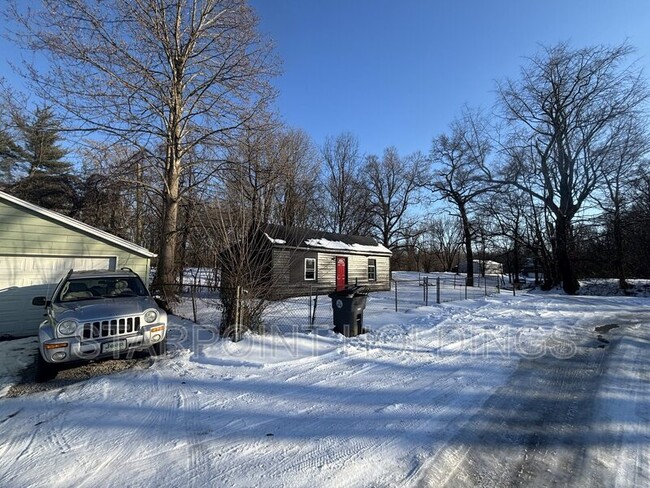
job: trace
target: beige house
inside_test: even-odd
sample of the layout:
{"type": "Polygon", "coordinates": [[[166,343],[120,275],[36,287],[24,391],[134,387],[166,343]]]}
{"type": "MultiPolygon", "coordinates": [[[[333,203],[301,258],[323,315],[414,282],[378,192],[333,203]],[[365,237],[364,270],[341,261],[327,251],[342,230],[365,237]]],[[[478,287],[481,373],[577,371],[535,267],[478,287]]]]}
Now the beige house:
{"type": "Polygon", "coordinates": [[[66,216],[42,208],[0,191],[0,337],[6,336],[17,337],[35,335],[43,318],[43,308],[31,305],[32,298],[36,296],[50,296],[58,281],[71,269],[83,270],[100,269],[115,270],[126,266],[139,274],[147,283],[149,279],[150,261],[156,255],[144,248],[66,216]]]}

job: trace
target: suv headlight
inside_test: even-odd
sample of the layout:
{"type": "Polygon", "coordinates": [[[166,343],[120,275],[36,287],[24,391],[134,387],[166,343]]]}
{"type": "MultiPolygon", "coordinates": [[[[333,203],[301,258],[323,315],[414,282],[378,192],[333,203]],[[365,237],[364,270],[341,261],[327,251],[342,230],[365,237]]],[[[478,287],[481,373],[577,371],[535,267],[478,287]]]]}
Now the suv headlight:
{"type": "Polygon", "coordinates": [[[147,323],[152,323],[156,321],[158,317],[158,312],[155,310],[149,310],[145,312],[144,317],[144,321],[147,323]]]}
{"type": "Polygon", "coordinates": [[[57,329],[59,334],[65,336],[71,335],[75,333],[77,328],[77,322],[70,320],[66,320],[58,324],[57,329]]]}

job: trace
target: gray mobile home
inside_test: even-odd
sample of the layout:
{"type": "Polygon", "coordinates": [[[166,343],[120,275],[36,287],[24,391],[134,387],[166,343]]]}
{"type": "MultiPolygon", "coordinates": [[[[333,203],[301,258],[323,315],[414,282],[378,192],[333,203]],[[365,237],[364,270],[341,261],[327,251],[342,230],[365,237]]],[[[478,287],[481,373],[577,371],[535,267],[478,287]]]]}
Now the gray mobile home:
{"type": "Polygon", "coordinates": [[[390,263],[391,251],[371,237],[346,235],[278,225],[266,224],[258,232],[254,241],[259,249],[260,265],[266,268],[265,275],[272,286],[272,297],[277,298],[306,295],[312,290],[332,290],[358,285],[369,291],[390,290],[390,263]]]}

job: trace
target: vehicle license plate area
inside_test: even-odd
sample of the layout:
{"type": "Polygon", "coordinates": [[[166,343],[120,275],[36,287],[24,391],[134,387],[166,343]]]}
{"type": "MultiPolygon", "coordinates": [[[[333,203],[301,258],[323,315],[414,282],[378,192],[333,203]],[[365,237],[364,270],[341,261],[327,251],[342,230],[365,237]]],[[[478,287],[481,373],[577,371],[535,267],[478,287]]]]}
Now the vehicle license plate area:
{"type": "Polygon", "coordinates": [[[122,339],[124,340],[119,340],[111,342],[104,343],[102,346],[102,351],[103,353],[119,351],[127,349],[127,343],[126,339],[122,339]]]}

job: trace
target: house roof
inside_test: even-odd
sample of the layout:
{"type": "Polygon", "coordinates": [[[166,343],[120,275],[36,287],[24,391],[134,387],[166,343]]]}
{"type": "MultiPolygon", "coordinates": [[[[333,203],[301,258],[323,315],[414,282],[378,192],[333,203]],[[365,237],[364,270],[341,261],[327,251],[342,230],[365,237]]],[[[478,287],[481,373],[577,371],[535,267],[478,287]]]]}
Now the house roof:
{"type": "Polygon", "coordinates": [[[151,258],[157,255],[142,247],[128,241],[74,219],[61,214],[38,206],[20,199],[16,197],[0,191],[0,201],[4,201],[14,206],[22,208],[47,220],[53,221],[72,228],[90,236],[130,251],[141,256],[151,258]]]}
{"type": "Polygon", "coordinates": [[[266,224],[262,229],[265,235],[274,245],[291,247],[305,247],[324,250],[343,252],[384,254],[391,255],[391,251],[371,237],[341,234],[326,232],[294,227],[289,227],[272,224],[266,224]]]}

